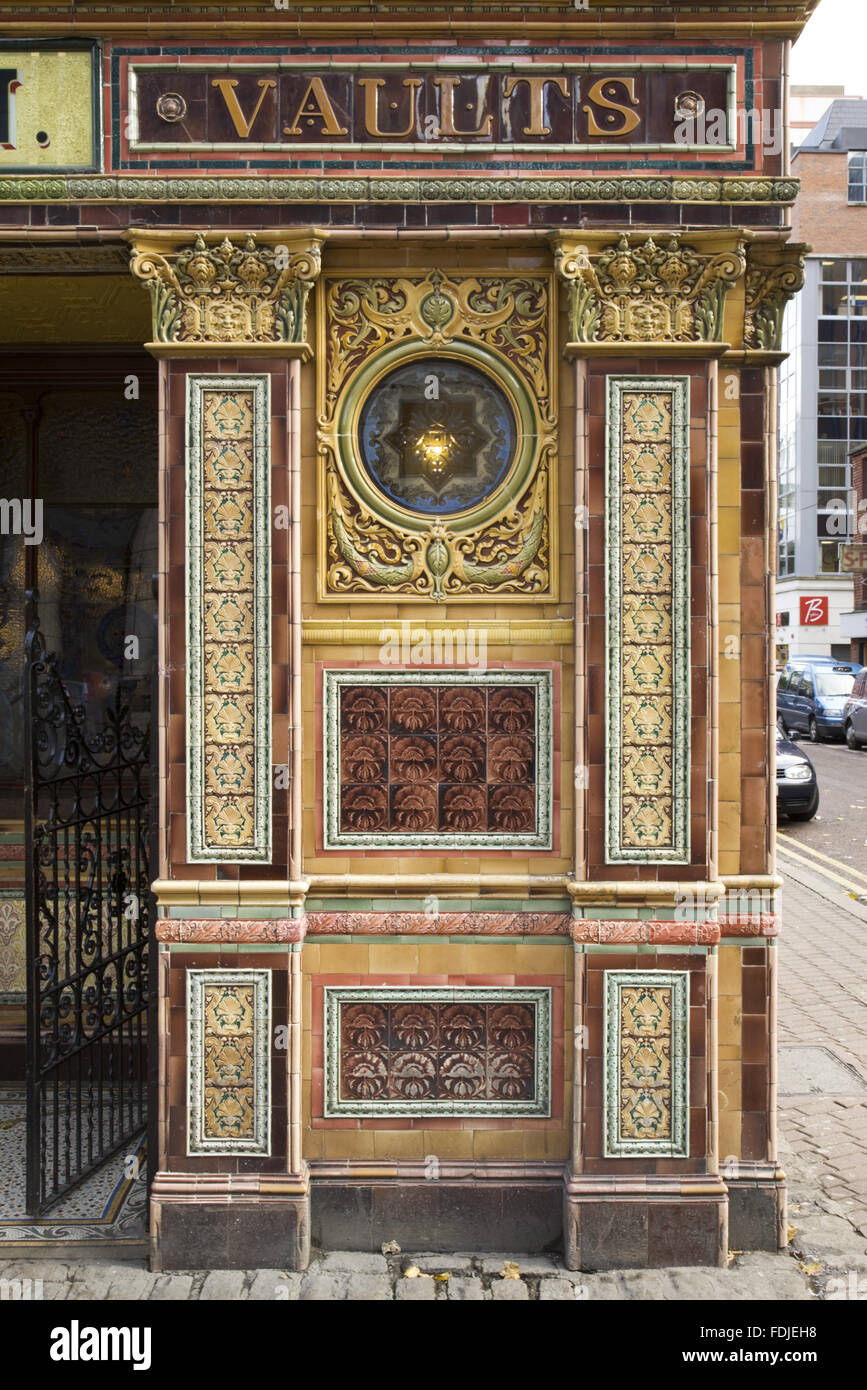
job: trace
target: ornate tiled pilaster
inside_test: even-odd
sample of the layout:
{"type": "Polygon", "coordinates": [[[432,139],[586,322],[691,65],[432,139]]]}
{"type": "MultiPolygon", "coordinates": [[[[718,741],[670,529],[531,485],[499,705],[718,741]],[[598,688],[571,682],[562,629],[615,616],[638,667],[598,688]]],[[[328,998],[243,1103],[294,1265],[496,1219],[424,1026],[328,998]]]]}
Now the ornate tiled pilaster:
{"type": "Polygon", "coordinates": [[[188,646],[187,734],[188,749],[189,861],[270,861],[271,849],[269,377],[209,376],[187,376],[187,624],[188,646]]]}
{"type": "Polygon", "coordinates": [[[690,857],[689,781],[690,753],[688,403],[688,378],[608,377],[607,384],[606,575],[607,732],[606,749],[606,858],[609,863],[645,861],[686,864],[690,857]]]}
{"type": "Polygon", "coordinates": [[[803,287],[805,272],[805,255],[809,248],[802,244],[759,244],[749,246],[746,273],[746,298],[744,322],[744,348],[749,352],[779,352],[782,346],[783,316],[788,300],[803,287]]]}

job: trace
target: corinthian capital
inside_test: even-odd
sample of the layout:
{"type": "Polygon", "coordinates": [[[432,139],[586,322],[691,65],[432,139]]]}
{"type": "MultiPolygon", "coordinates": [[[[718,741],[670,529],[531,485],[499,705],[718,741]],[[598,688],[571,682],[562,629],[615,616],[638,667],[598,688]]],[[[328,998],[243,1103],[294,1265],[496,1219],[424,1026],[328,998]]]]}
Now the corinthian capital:
{"type": "Polygon", "coordinates": [[[154,341],[148,346],[164,355],[203,354],[237,348],[263,355],[310,356],[307,338],[307,306],[310,289],[320,271],[322,238],[313,233],[267,234],[186,233],[132,233],[127,238],[132,242],[131,269],[145,284],[151,296],[154,341]]]}

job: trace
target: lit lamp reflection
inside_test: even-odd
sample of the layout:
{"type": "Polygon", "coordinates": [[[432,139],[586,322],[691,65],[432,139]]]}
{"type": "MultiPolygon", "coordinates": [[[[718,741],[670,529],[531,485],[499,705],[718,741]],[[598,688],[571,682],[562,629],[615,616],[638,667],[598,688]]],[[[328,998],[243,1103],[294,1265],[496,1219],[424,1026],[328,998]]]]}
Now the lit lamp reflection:
{"type": "Polygon", "coordinates": [[[421,461],[425,472],[435,477],[442,475],[449,467],[453,453],[459,447],[452,434],[440,425],[432,425],[416,440],[414,451],[421,461]]]}

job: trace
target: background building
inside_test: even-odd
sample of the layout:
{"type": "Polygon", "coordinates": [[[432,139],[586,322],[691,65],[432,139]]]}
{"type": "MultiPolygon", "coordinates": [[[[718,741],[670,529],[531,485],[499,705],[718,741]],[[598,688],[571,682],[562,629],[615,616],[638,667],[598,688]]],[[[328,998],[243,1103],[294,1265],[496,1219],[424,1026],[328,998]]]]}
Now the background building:
{"type": "Polygon", "coordinates": [[[835,99],[793,154],[792,169],[802,185],[794,216],[795,234],[810,246],[804,288],[787,306],[782,343],[789,356],[780,369],[779,422],[779,551],[777,597],[777,662],[790,655],[812,653],[849,657],[849,635],[841,629],[841,615],[852,608],[852,575],[843,568],[843,550],[854,524],[850,452],[867,438],[867,100],[849,97],[835,99]]]}

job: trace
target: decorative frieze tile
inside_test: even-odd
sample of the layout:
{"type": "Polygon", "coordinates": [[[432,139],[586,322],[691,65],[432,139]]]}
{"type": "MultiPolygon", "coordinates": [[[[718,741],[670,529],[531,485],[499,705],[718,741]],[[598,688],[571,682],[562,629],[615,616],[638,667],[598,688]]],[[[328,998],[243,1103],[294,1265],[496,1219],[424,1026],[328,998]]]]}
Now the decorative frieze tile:
{"type": "Polygon", "coordinates": [[[606,741],[606,861],[612,863],[647,861],[689,863],[690,671],[689,634],[689,506],[688,477],[689,378],[608,377],[607,382],[606,565],[607,736],[606,741]]]}
{"type": "Polygon", "coordinates": [[[631,1157],[648,1156],[687,1157],[689,1152],[688,1037],[689,1003],[689,973],[684,971],[605,971],[604,1020],[604,1152],[606,1157],[631,1157]]]}
{"type": "Polygon", "coordinates": [[[549,987],[384,988],[324,987],[325,1035],[325,1116],[449,1116],[516,1115],[546,1117],[550,1115],[551,992],[549,987]]]}
{"type": "Polygon", "coordinates": [[[551,684],[551,671],[461,671],[401,672],[325,670],[324,677],[324,759],[325,847],[446,847],[551,848],[551,684]]]}
{"type": "Polygon", "coordinates": [[[307,931],[312,936],[353,935],[521,936],[562,936],[569,928],[570,916],[568,912],[444,911],[397,911],[393,912],[312,910],[306,914],[307,931]]]}
{"type": "Polygon", "coordinates": [[[269,376],[187,376],[187,597],[188,857],[191,862],[246,861],[269,862],[271,857],[270,590],[269,376]]]}
{"type": "Polygon", "coordinates": [[[270,1082],[271,970],[191,970],[187,974],[188,1073],[188,1154],[235,1154],[266,1155],[270,1153],[270,1082]]]}

